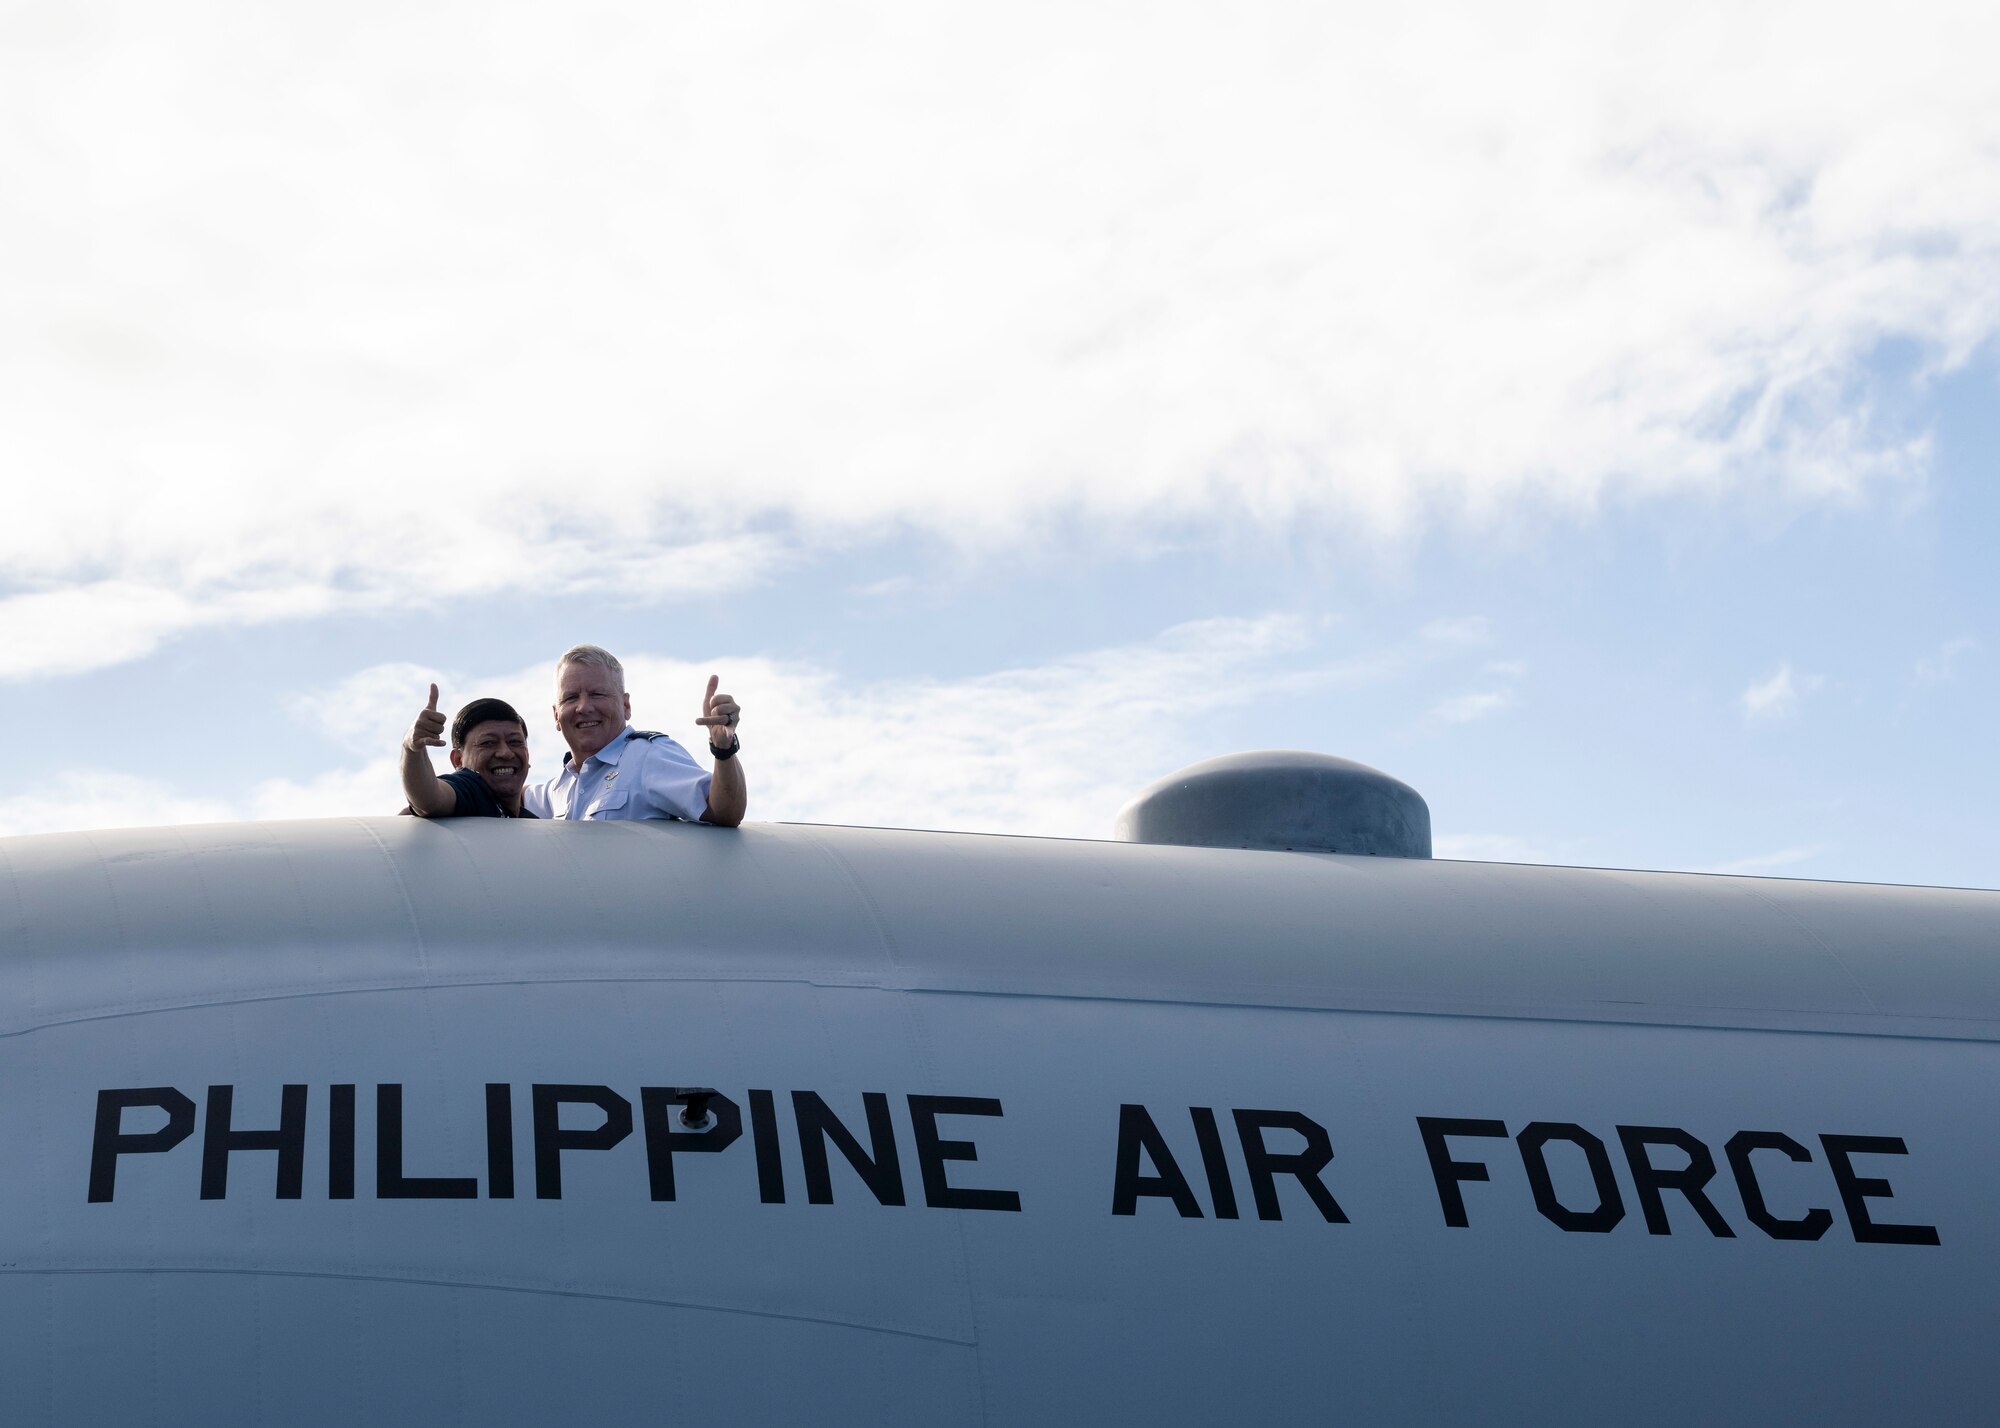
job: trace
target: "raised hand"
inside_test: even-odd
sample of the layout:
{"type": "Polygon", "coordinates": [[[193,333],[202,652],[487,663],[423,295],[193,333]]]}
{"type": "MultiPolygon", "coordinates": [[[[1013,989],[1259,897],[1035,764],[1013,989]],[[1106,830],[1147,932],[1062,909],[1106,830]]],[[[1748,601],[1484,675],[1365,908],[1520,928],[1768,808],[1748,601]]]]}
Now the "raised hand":
{"type": "Polygon", "coordinates": [[[710,675],[703,701],[702,714],[695,723],[709,728],[711,748],[727,750],[735,740],[733,732],[740,717],[740,707],[731,695],[718,692],[719,676],[710,675]],[[719,731],[724,736],[718,741],[716,736],[719,731]]]}
{"type": "Polygon", "coordinates": [[[445,741],[442,736],[446,725],[445,715],[438,710],[439,689],[433,682],[429,687],[429,701],[426,708],[418,714],[405,741],[405,746],[413,751],[426,747],[444,747],[445,741]]]}

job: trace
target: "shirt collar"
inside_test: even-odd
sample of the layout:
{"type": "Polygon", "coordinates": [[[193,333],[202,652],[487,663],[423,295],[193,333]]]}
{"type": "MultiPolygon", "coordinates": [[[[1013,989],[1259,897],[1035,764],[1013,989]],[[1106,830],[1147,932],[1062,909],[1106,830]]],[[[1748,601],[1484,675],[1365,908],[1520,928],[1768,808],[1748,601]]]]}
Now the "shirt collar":
{"type": "MultiPolygon", "coordinates": [[[[607,765],[616,766],[620,761],[623,750],[633,736],[633,729],[628,723],[614,739],[589,758],[607,765]]],[[[564,755],[564,771],[573,771],[578,767],[571,752],[564,755]]]]}

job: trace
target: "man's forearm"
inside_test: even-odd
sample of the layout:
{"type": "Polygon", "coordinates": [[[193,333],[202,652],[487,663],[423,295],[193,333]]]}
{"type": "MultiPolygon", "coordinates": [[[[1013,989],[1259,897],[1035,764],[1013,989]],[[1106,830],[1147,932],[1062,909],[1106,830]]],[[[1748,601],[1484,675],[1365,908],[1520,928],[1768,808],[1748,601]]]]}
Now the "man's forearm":
{"type": "Polygon", "coordinates": [[[421,747],[412,747],[407,741],[401,748],[401,774],[403,789],[412,811],[420,817],[447,817],[456,811],[457,801],[455,792],[436,775],[427,750],[421,747]]]}
{"type": "Polygon", "coordinates": [[[747,785],[739,756],[725,761],[717,761],[713,766],[705,821],[719,826],[734,827],[741,823],[747,810],[747,785]]]}

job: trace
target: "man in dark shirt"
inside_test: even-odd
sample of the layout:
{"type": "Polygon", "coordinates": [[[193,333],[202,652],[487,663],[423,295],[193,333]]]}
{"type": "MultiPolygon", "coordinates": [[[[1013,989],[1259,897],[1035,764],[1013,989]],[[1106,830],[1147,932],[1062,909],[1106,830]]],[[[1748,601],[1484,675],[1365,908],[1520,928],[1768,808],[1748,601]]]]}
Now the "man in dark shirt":
{"type": "Polygon", "coordinates": [[[427,708],[418,714],[402,746],[401,780],[409,803],[405,811],[425,818],[474,817],[535,817],[521,806],[529,760],[526,726],[511,705],[494,698],[476,699],[460,709],[452,722],[450,758],[454,771],[441,778],[434,772],[428,749],[443,746],[444,715],[437,709],[438,687],[432,683],[427,708]]]}

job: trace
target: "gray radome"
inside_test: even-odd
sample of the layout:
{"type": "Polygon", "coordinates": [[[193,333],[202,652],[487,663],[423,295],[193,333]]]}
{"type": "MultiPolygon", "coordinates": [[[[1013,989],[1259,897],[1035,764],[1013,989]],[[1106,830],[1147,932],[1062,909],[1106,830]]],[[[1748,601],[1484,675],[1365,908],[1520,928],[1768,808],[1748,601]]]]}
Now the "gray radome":
{"type": "Polygon", "coordinates": [[[1405,783],[1359,762],[1312,752],[1277,750],[1227,755],[1192,765],[1152,783],[1123,808],[1117,819],[1116,837],[1136,843],[1323,852],[1413,858],[1431,857],[1430,815],[1424,799],[1405,783]]]}

